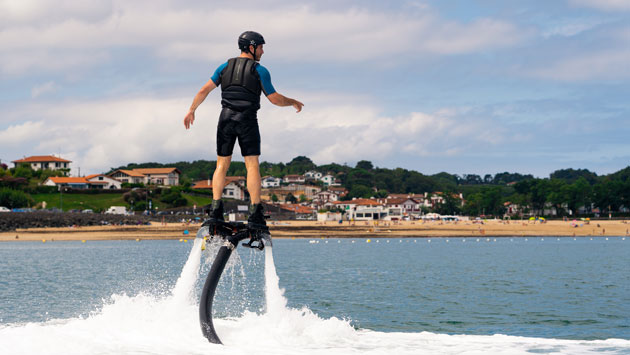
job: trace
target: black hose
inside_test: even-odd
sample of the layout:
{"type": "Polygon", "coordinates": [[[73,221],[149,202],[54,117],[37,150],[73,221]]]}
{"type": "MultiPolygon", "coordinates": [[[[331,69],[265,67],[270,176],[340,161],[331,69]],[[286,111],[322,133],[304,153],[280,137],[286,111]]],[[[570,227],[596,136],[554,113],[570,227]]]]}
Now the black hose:
{"type": "Polygon", "coordinates": [[[227,262],[231,255],[233,248],[222,246],[219,250],[206,279],[201,296],[199,312],[201,326],[203,335],[212,343],[218,344],[222,344],[214,328],[212,317],[212,308],[214,295],[219,281],[227,262]]]}
{"type": "Polygon", "coordinates": [[[264,234],[250,232],[245,225],[240,223],[230,224],[224,222],[217,225],[220,228],[209,228],[219,235],[223,235],[224,244],[220,248],[208,274],[203,288],[200,301],[199,312],[200,322],[203,335],[212,343],[218,344],[222,344],[214,328],[212,317],[212,310],[213,300],[218,282],[233,251],[237,247],[239,242],[249,237],[251,238],[249,242],[242,245],[262,250],[264,246],[262,239],[266,240],[271,247],[271,239],[267,229],[264,234]],[[252,244],[258,241],[258,245],[252,244]]]}

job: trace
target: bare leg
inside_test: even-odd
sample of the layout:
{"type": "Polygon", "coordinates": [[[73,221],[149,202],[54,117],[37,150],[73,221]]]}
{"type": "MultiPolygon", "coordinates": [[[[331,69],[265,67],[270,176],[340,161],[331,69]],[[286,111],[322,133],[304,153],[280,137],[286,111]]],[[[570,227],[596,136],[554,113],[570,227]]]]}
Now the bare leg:
{"type": "Polygon", "coordinates": [[[245,156],[244,158],[247,170],[247,186],[250,196],[251,204],[256,204],[260,203],[261,185],[261,181],[259,165],[259,156],[255,155],[256,156],[245,156]]]}
{"type": "Polygon", "coordinates": [[[213,191],[213,200],[220,200],[225,186],[225,177],[231,161],[231,156],[217,156],[217,165],[213,175],[212,183],[213,191]]]}

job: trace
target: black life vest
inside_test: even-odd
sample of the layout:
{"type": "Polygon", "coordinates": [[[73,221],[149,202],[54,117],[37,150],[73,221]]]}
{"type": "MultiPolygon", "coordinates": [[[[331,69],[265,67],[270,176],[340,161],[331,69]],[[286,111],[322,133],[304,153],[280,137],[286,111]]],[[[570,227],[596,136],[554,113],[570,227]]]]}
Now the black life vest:
{"type": "Polygon", "coordinates": [[[257,110],[260,108],[260,97],[262,90],[260,78],[256,70],[257,63],[251,59],[243,57],[228,59],[228,64],[221,73],[222,107],[236,111],[248,116],[252,115],[255,119],[257,110]]]}

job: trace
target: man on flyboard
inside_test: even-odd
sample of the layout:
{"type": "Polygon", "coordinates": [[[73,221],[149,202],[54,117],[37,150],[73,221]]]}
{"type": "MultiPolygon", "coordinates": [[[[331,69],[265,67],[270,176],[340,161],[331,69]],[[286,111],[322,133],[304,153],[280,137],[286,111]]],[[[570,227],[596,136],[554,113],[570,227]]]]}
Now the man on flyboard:
{"type": "Polygon", "coordinates": [[[247,174],[247,186],[250,196],[251,204],[249,208],[248,229],[266,228],[262,204],[260,203],[261,181],[259,169],[259,158],[261,151],[261,139],[258,126],[257,113],[260,107],[260,95],[262,91],[272,104],[279,106],[292,106],[300,113],[304,103],[284,96],[277,92],[272,85],[269,71],[259,63],[265,42],[261,34],[248,30],[238,37],[238,45],[241,53],[238,57],[230,59],[218,67],[210,79],[196,95],[184,121],[185,126],[188,130],[195,120],[195,111],[211,91],[221,85],[222,108],[217,129],[217,166],[212,178],[213,198],[210,219],[216,222],[223,222],[224,207],[221,199],[225,183],[225,177],[230,164],[234,146],[237,139],[246,164],[247,174]]]}

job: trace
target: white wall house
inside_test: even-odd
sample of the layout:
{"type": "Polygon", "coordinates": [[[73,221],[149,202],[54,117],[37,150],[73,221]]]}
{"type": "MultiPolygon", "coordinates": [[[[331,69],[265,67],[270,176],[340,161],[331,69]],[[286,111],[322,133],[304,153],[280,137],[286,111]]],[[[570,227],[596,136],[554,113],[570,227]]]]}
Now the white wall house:
{"type": "Polygon", "coordinates": [[[261,181],[262,188],[270,188],[279,187],[283,179],[275,177],[271,176],[265,176],[261,181]]]}
{"type": "Polygon", "coordinates": [[[323,205],[327,203],[332,202],[338,201],[339,197],[338,195],[330,191],[321,191],[314,197],[313,202],[314,203],[318,205],[323,205]]]}
{"type": "Polygon", "coordinates": [[[148,185],[173,186],[178,185],[181,172],[176,168],[144,168],[140,169],[135,169],[129,170],[123,169],[119,169],[107,175],[108,176],[123,183],[140,183],[148,185]]]}
{"type": "Polygon", "coordinates": [[[284,183],[304,183],[305,181],[305,177],[301,175],[286,175],[283,180],[284,183]]]}
{"type": "Polygon", "coordinates": [[[335,181],[335,177],[332,175],[328,174],[323,176],[319,179],[324,183],[324,185],[328,186],[332,185],[335,181]]]}
{"type": "Polygon", "coordinates": [[[121,189],[121,182],[118,181],[101,174],[95,174],[84,177],[49,177],[44,181],[43,185],[48,186],[66,187],[76,189],[121,189]]]}
{"type": "Polygon", "coordinates": [[[135,172],[132,170],[128,170],[120,169],[108,174],[108,176],[121,182],[122,183],[129,183],[136,184],[145,183],[145,177],[143,174],[135,172]]]}
{"type": "Polygon", "coordinates": [[[122,184],[121,182],[106,175],[102,174],[92,174],[94,175],[89,175],[85,177],[89,183],[93,188],[106,189],[120,189],[122,184]]]}
{"type": "MultiPolygon", "coordinates": [[[[226,184],[223,190],[222,194],[222,198],[228,198],[232,199],[245,200],[247,196],[245,187],[246,185],[246,181],[244,177],[240,176],[227,176],[226,179],[226,184]]],[[[207,190],[212,190],[212,181],[208,179],[206,180],[197,181],[192,187],[192,189],[207,190]]]]}
{"type": "Polygon", "coordinates": [[[88,182],[86,178],[82,177],[49,177],[44,181],[43,185],[47,186],[51,186],[64,187],[75,189],[87,189],[90,187],[88,182]]]}
{"type": "Polygon", "coordinates": [[[17,160],[13,161],[14,167],[25,164],[29,165],[33,170],[48,169],[53,170],[66,169],[70,169],[70,165],[71,161],[50,155],[46,156],[32,156],[17,160]]]}
{"type": "Polygon", "coordinates": [[[303,175],[307,178],[316,179],[318,180],[322,178],[323,174],[320,172],[312,170],[313,171],[308,171],[303,175]]]}

